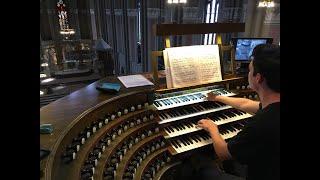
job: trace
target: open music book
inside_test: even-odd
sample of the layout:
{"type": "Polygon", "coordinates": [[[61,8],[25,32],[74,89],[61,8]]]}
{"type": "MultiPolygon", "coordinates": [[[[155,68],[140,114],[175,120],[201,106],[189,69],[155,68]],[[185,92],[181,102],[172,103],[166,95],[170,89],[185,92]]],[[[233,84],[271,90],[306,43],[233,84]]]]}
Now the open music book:
{"type": "Polygon", "coordinates": [[[167,48],[163,50],[163,54],[165,66],[166,74],[167,88],[175,88],[184,87],[202,84],[210,83],[223,80],[222,79],[219,51],[218,45],[197,45],[193,46],[187,46],[167,48]]]}

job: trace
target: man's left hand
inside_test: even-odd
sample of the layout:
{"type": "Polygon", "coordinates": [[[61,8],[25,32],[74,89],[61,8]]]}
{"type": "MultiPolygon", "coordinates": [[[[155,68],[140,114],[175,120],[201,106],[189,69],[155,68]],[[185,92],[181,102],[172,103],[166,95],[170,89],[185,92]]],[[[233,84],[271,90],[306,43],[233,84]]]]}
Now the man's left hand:
{"type": "Polygon", "coordinates": [[[207,132],[215,134],[217,133],[219,134],[218,126],[210,119],[208,118],[206,119],[202,119],[199,121],[198,122],[198,127],[200,127],[207,131],[207,132]]]}

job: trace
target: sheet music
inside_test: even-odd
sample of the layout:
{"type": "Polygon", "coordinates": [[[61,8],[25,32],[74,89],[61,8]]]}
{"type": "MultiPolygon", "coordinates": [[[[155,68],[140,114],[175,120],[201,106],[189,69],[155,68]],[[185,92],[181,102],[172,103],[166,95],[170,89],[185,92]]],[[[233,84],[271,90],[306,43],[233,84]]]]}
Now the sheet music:
{"type": "MultiPolygon", "coordinates": [[[[172,83],[172,87],[176,88],[189,86],[218,81],[222,80],[219,52],[218,45],[198,45],[196,46],[189,46],[168,48],[165,50],[167,55],[167,60],[164,61],[169,61],[168,69],[170,70],[170,75],[172,83]]],[[[171,87],[166,86],[170,89],[171,87]]],[[[167,64],[165,68],[167,69],[167,64]]]]}
{"type": "Polygon", "coordinates": [[[141,86],[151,85],[155,85],[143,76],[141,75],[130,75],[128,76],[119,76],[118,78],[123,84],[126,88],[141,86]]]}

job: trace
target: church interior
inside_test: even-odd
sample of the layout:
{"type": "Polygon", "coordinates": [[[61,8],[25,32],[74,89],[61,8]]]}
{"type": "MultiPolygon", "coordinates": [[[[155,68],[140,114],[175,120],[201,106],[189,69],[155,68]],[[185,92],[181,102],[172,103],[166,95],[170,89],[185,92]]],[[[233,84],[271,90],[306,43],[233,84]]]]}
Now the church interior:
{"type": "Polygon", "coordinates": [[[241,131],[252,115],[222,103],[206,101],[206,93],[213,91],[223,96],[231,96],[247,98],[259,102],[259,95],[249,87],[248,76],[250,58],[253,48],[259,44],[272,44],[280,46],[280,0],[40,0],[40,180],[109,180],[113,179],[158,180],[185,179],[191,173],[197,171],[189,167],[206,164],[202,161],[215,162],[221,170],[242,178],[247,176],[246,167],[233,161],[219,162],[214,152],[210,136],[202,129],[196,127],[199,120],[205,117],[213,117],[223,138],[227,141],[241,131]],[[206,159],[196,158],[199,154],[205,155],[206,159]]]}

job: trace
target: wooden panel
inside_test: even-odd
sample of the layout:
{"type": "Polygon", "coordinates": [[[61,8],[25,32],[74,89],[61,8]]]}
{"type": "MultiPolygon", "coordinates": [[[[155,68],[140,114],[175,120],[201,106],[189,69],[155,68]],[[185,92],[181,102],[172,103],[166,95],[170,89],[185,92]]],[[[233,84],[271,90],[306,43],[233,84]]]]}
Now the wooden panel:
{"type": "Polygon", "coordinates": [[[140,92],[143,96],[147,91],[152,92],[153,86],[130,88],[125,88],[119,80],[115,77],[108,77],[83,88],[40,109],[40,123],[42,124],[49,123],[53,125],[54,129],[53,134],[44,134],[40,135],[40,146],[51,151],[51,154],[45,159],[41,161],[41,169],[45,169],[44,173],[44,178],[49,180],[51,179],[55,168],[54,167],[60,163],[60,157],[58,157],[63,150],[63,148],[72,138],[72,134],[77,134],[80,128],[81,130],[90,122],[96,119],[103,112],[108,112],[113,111],[115,107],[119,108],[129,102],[140,103],[141,98],[137,98],[134,94],[139,94],[140,92]],[[102,82],[116,82],[121,84],[121,91],[117,94],[106,94],[96,90],[96,85],[102,82]],[[104,104],[108,104],[109,108],[105,109],[101,108],[104,104]],[[132,100],[131,101],[125,97],[133,95],[132,100]],[[94,110],[98,110],[94,114],[90,113],[94,110]],[[117,104],[114,108],[111,104],[117,104]],[[80,121],[85,122],[83,125],[80,121]],[[114,103],[110,104],[110,102],[118,102],[114,103]],[[85,115],[92,114],[89,116],[85,115]]]}
{"type": "Polygon", "coordinates": [[[240,32],[244,32],[245,30],[245,23],[200,23],[198,24],[156,24],[154,28],[155,32],[154,32],[156,36],[180,35],[192,34],[196,34],[217,33],[225,33],[240,32]]]}

